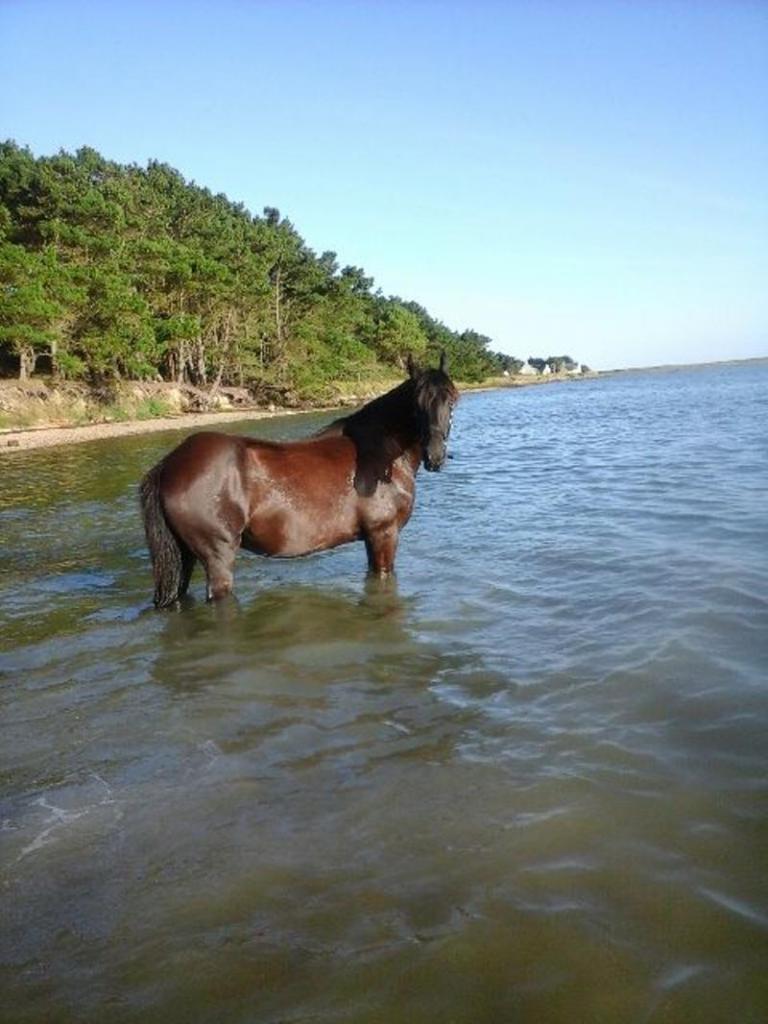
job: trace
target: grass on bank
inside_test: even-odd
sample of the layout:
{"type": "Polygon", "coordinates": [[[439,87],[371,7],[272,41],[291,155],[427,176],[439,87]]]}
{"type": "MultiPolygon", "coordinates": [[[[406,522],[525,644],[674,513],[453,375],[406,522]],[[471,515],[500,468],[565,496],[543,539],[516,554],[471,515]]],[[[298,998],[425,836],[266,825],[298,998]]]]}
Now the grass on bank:
{"type": "Polygon", "coordinates": [[[126,396],[105,402],[79,397],[55,396],[50,400],[33,399],[25,406],[16,402],[6,403],[10,407],[0,409],[0,430],[7,431],[63,426],[81,426],[98,423],[141,421],[157,418],[179,415],[179,409],[162,397],[154,396],[138,399],[126,396]]]}

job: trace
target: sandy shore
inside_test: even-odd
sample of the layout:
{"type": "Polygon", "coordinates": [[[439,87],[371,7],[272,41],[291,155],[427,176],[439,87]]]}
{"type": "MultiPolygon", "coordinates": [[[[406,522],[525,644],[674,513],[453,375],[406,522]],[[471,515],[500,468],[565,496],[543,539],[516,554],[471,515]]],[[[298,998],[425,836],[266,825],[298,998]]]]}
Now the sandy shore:
{"type": "Polygon", "coordinates": [[[156,431],[191,429],[207,425],[220,424],[234,421],[255,420],[322,410],[251,409],[246,410],[205,413],[188,413],[172,417],[152,418],[138,421],[97,423],[80,426],[52,426],[0,432],[0,456],[27,450],[124,436],[156,431]]]}

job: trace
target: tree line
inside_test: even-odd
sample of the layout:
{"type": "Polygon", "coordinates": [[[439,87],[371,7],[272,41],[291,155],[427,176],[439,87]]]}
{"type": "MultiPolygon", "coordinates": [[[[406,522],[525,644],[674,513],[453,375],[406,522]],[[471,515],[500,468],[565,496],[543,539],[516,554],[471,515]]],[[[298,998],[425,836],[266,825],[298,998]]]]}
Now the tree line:
{"type": "Polygon", "coordinates": [[[169,165],[151,160],[146,167],[109,161],[91,147],[37,158],[27,149],[7,140],[0,149],[0,372],[26,378],[37,372],[94,382],[146,377],[206,386],[263,383],[310,392],[333,380],[362,378],[383,365],[401,368],[408,353],[426,359],[446,350],[454,377],[469,382],[522,367],[522,361],[491,350],[491,339],[475,330],[452,331],[416,302],[382,294],[359,266],[340,266],[334,252],[313,253],[289,220],[271,206],[254,216],[244,206],[187,180],[169,165]]]}

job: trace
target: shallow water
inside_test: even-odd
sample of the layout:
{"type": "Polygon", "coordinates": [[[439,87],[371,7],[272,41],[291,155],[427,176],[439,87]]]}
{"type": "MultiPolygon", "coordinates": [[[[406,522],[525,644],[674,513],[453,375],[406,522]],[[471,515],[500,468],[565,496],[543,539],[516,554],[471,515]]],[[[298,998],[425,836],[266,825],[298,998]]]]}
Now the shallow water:
{"type": "MultiPolygon", "coordinates": [[[[416,514],[403,534],[396,587],[366,583],[361,545],[287,563],[240,556],[237,602],[155,614],[136,502],[136,480],[182,433],[165,433],[7,456],[0,465],[0,781],[2,789],[1,1017],[7,1021],[298,1022],[761,1022],[768,1018],[768,515],[768,364],[642,374],[463,397],[455,419],[452,460],[443,474],[419,476],[416,514]]],[[[242,424],[241,431],[282,438],[309,432],[323,420],[311,417],[242,424]]]]}

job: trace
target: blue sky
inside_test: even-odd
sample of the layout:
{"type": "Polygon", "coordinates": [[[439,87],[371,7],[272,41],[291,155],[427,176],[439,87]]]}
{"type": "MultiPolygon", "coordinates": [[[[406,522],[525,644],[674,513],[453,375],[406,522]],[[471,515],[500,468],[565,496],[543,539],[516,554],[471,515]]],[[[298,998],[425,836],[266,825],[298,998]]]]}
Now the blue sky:
{"type": "Polygon", "coordinates": [[[101,2],[0,0],[0,137],[12,137],[41,155],[89,144],[111,159],[142,163],[151,157],[170,163],[186,176],[258,211],[277,205],[315,250],[334,249],[342,262],[363,266],[385,293],[416,299],[452,328],[472,327],[493,337],[495,348],[522,356],[566,353],[599,368],[768,356],[768,3],[663,0],[479,3],[397,2],[101,2]]]}

